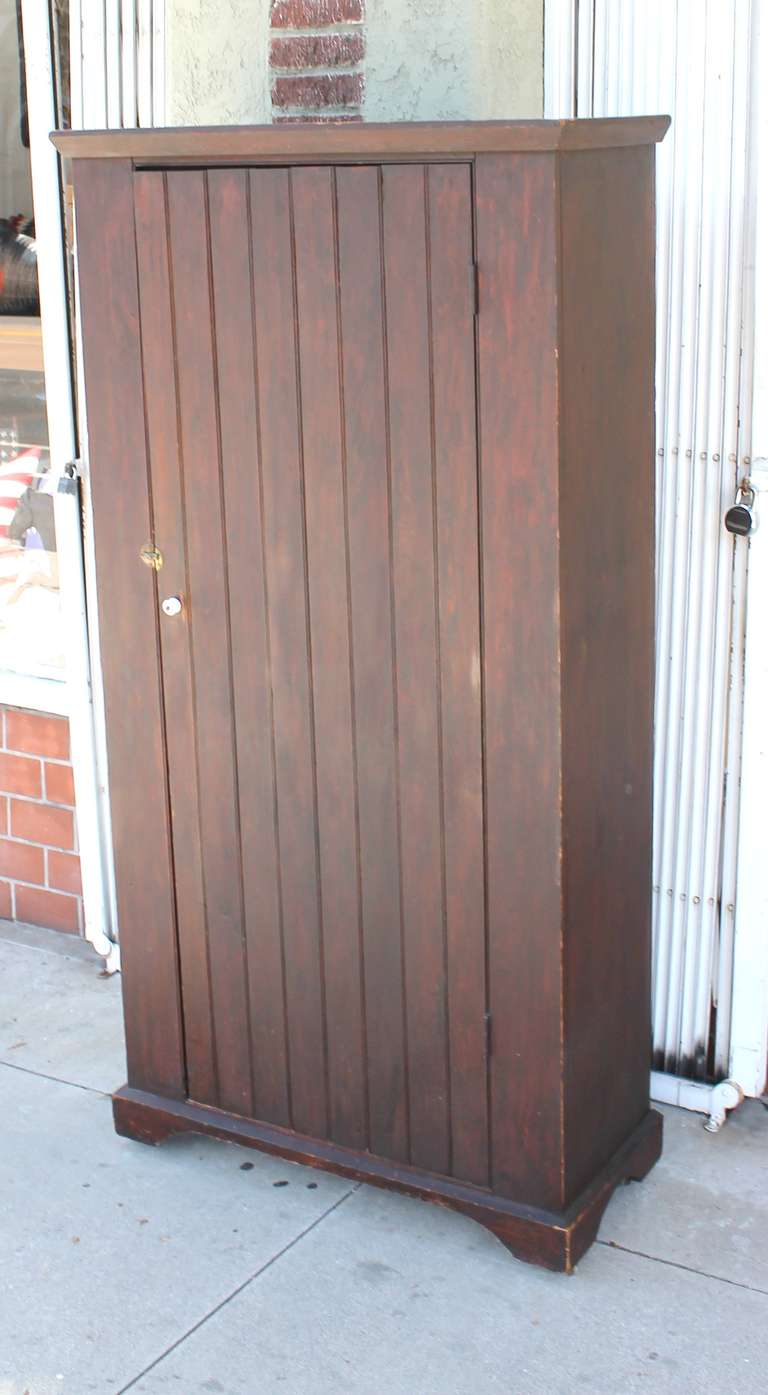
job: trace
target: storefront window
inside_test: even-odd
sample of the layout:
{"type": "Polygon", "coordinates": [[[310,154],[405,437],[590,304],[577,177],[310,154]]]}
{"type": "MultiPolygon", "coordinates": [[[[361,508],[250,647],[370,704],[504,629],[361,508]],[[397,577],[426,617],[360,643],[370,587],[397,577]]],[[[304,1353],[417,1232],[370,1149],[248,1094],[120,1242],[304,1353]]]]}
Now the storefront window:
{"type": "Polygon", "coordinates": [[[16,0],[0,0],[0,696],[4,674],[52,678],[64,678],[64,661],[53,494],[50,469],[37,283],[37,265],[20,22],[16,0]]]}

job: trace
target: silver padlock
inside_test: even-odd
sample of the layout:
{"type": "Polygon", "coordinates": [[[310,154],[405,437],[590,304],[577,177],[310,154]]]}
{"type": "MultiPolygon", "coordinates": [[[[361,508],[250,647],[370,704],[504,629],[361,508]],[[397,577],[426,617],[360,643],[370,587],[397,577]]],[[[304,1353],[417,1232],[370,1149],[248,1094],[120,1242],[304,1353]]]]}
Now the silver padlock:
{"type": "Polygon", "coordinates": [[[178,596],[172,596],[164,598],[161,604],[161,608],[164,614],[169,617],[174,617],[179,615],[182,610],[182,599],[178,596]]]}
{"type": "Polygon", "coordinates": [[[724,522],[726,530],[737,536],[748,536],[756,531],[758,518],[755,506],[755,492],[748,480],[744,479],[739,486],[734,504],[725,512],[724,522]]]}

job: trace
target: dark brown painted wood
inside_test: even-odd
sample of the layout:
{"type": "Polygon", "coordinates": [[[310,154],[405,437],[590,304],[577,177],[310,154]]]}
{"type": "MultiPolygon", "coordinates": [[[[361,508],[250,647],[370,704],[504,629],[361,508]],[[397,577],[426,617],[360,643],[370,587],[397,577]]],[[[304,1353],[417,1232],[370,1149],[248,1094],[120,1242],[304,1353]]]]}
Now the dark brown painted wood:
{"type": "Polygon", "coordinates": [[[441,749],[443,798],[446,957],[451,1118],[451,1173],[479,1185],[488,1182],[488,1139],[486,1061],[485,904],[484,900],[481,663],[478,560],[477,454],[475,408],[474,295],[471,174],[467,167],[441,165],[428,167],[428,216],[430,255],[430,305],[434,432],[436,543],[439,621],[441,749]]]}
{"type": "Polygon", "coordinates": [[[78,207],[78,250],[83,274],[81,288],[83,343],[97,570],[101,609],[102,655],[109,740],[110,794],[113,837],[119,852],[116,874],[118,911],[121,930],[128,1068],[133,1083],[175,1097],[186,1090],[180,1006],[173,877],[162,717],[162,696],[154,573],[139,561],[139,549],[153,536],[142,386],[132,175],[127,163],[79,165],[74,176],[78,207]]]}
{"type": "Polygon", "coordinates": [[[562,658],[565,1038],[565,1119],[566,1201],[583,1189],[607,1149],[617,1147],[647,1108],[647,1062],[650,1052],[651,873],[653,684],[654,433],[653,150],[586,152],[560,157],[560,198],[563,223],[561,353],[562,360],[561,545],[562,658]]]}
{"type": "Polygon", "coordinates": [[[259,171],[250,173],[254,301],[259,380],[261,448],[276,772],[292,1122],[298,1130],[324,1137],[328,1127],[328,1068],[323,1003],[322,942],[317,835],[315,753],[310,682],[310,629],[304,507],[303,449],[294,280],[294,232],[290,174],[286,171],[259,171]]]}
{"type": "Polygon", "coordinates": [[[282,168],[146,171],[134,175],[140,301],[128,166],[88,165],[77,217],[94,216],[113,192],[126,219],[82,261],[89,394],[94,404],[100,575],[111,599],[105,650],[126,973],[129,1085],[116,1101],[118,1128],[138,1138],[196,1129],[441,1201],[481,1220],[518,1254],[567,1269],[590,1242],[616,1180],[642,1174],[659,1152],[658,1121],[647,1111],[652,651],[652,156],[631,122],[603,150],[600,135],[560,129],[547,151],[467,156],[461,140],[436,163],[417,163],[414,131],[402,138],[402,161],[350,166],[333,139],[314,168],[299,153],[282,168]],[[165,552],[159,595],[184,594],[184,612],[158,630],[157,591],[137,552],[151,536],[165,552]],[[185,1095],[175,937],[179,947],[189,1084],[185,1095]],[[141,688],[125,699],[126,662],[141,688]]]}
{"type": "Polygon", "coordinates": [[[492,1194],[487,1190],[339,1146],[260,1123],[251,1122],[190,1103],[172,1101],[125,1086],[112,1097],[116,1132],[135,1141],[155,1145],[178,1133],[206,1134],[362,1181],[433,1201],[463,1214],[490,1230],[516,1257],[555,1271],[570,1273],[594,1240],[603,1214],[615,1188],[622,1182],[643,1180],[661,1153],[663,1117],[650,1109],[622,1145],[568,1208],[556,1212],[524,1205],[492,1194]]]}
{"type": "Polygon", "coordinates": [[[288,124],[267,126],[113,130],[96,132],[56,131],[52,137],[59,152],[72,158],[130,158],[138,162],[169,164],[184,160],[200,164],[266,162],[294,163],[303,158],[318,162],[365,158],[373,162],[386,157],[425,159],[435,157],[465,158],[485,153],[534,152],[651,144],[661,140],[670,123],[667,115],[570,121],[537,120],[523,121],[390,123],[288,124]]]}
{"type": "MultiPolygon", "coordinates": [[[[243,916],[230,662],[227,566],[227,522],[222,503],[217,394],[210,285],[207,187],[203,173],[167,175],[168,216],[180,429],[180,446],[188,592],[182,597],[189,617],[161,618],[164,626],[188,624],[192,656],[200,833],[217,1080],[217,1099],[201,1101],[248,1114],[251,1109],[251,1085],[245,981],[243,916]]],[[[177,860],[185,851],[176,846],[177,860]]],[[[159,581],[166,596],[164,576],[159,581]]],[[[186,928],[179,923],[181,940],[186,928]]]]}
{"type": "Polygon", "coordinates": [[[380,227],[379,172],[363,167],[336,171],[342,359],[349,528],[350,606],[355,710],[363,940],[363,977],[368,1075],[369,1146],[373,1152],[402,1161],[408,1160],[407,1075],[403,989],[395,720],[386,355],[380,227]]]}
{"type": "Polygon", "coordinates": [[[478,324],[482,589],[484,648],[488,982],[492,1037],[490,1108],[492,1186],[507,1196],[523,1195],[533,1204],[555,1207],[562,1203],[561,961],[560,720],[557,529],[558,517],[557,245],[555,156],[543,155],[480,158],[477,164],[477,239],[481,309],[478,324]]]}
{"type": "MultiPolygon", "coordinates": [[[[408,1060],[408,1095],[411,1163],[444,1174],[450,1169],[450,1109],[447,1049],[447,990],[445,966],[445,919],[436,605],[433,411],[429,327],[427,223],[424,167],[388,166],[382,171],[383,241],[388,369],[396,699],[405,1001],[408,1060]]],[[[457,330],[469,337],[469,318],[457,330]]]]}
{"type": "Polygon", "coordinates": [[[223,497],[226,520],[232,676],[247,964],[254,1116],[289,1125],[290,1117],[281,908],[281,887],[278,856],[271,678],[264,557],[264,524],[252,304],[250,210],[247,176],[242,172],[214,171],[208,176],[212,283],[214,310],[223,497]]]}
{"type": "Polygon", "coordinates": [[[294,232],[309,595],[318,834],[323,936],[323,977],[328,1057],[329,1136],[344,1145],[361,1148],[367,1143],[366,1067],[361,982],[361,938],[355,764],[356,760],[350,639],[346,459],[343,425],[344,393],[341,370],[334,171],[306,168],[291,175],[294,232]]]}
{"type": "MultiPolygon", "coordinates": [[[[169,791],[174,845],[180,854],[174,860],[176,909],[179,923],[179,951],[185,1023],[184,1031],[188,1092],[192,1098],[211,1102],[218,1099],[200,829],[192,658],[188,625],[166,623],[162,616],[160,635],[169,791]]],[[[171,294],[165,183],[163,174],[147,173],[136,176],[134,190],[146,427],[151,469],[154,536],[161,545],[163,564],[158,580],[162,595],[188,592],[175,367],[175,346],[171,294]]]]}

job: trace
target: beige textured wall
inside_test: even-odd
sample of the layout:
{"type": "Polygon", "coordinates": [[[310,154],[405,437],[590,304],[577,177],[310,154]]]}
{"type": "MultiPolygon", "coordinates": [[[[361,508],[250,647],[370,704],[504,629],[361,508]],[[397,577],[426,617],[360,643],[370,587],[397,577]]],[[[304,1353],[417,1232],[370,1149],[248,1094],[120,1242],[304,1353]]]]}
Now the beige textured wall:
{"type": "Polygon", "coordinates": [[[271,121],[268,69],[269,0],[167,0],[166,7],[166,119],[169,125],[206,124],[251,124],[271,121]]]}
{"type": "Polygon", "coordinates": [[[367,31],[365,116],[366,120],[493,119],[542,116],[543,107],[543,0],[366,0],[367,31]]]}
{"type": "MultiPolygon", "coordinates": [[[[366,93],[363,116],[368,120],[512,118],[543,114],[543,0],[366,0],[366,93]]],[[[269,0],[167,0],[167,119],[170,124],[254,123],[271,120],[268,71],[269,0]]]]}

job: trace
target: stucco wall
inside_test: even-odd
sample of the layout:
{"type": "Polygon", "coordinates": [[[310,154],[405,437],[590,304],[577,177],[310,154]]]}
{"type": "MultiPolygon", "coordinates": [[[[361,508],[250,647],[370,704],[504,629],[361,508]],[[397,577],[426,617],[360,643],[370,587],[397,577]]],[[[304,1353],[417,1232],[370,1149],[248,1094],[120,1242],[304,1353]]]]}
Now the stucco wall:
{"type": "MultiPolygon", "coordinates": [[[[367,0],[365,11],[366,49],[364,119],[387,121],[451,118],[510,118],[543,114],[543,0],[367,0]]],[[[167,0],[167,119],[170,124],[208,124],[271,121],[268,71],[269,0],[167,0]]]]}
{"type": "Polygon", "coordinates": [[[259,123],[271,121],[268,67],[269,0],[166,0],[166,120],[170,125],[259,123]]]}
{"type": "Polygon", "coordinates": [[[543,109],[543,0],[367,0],[366,12],[367,30],[365,119],[386,121],[431,119],[493,119],[541,116],[543,109]]]}

